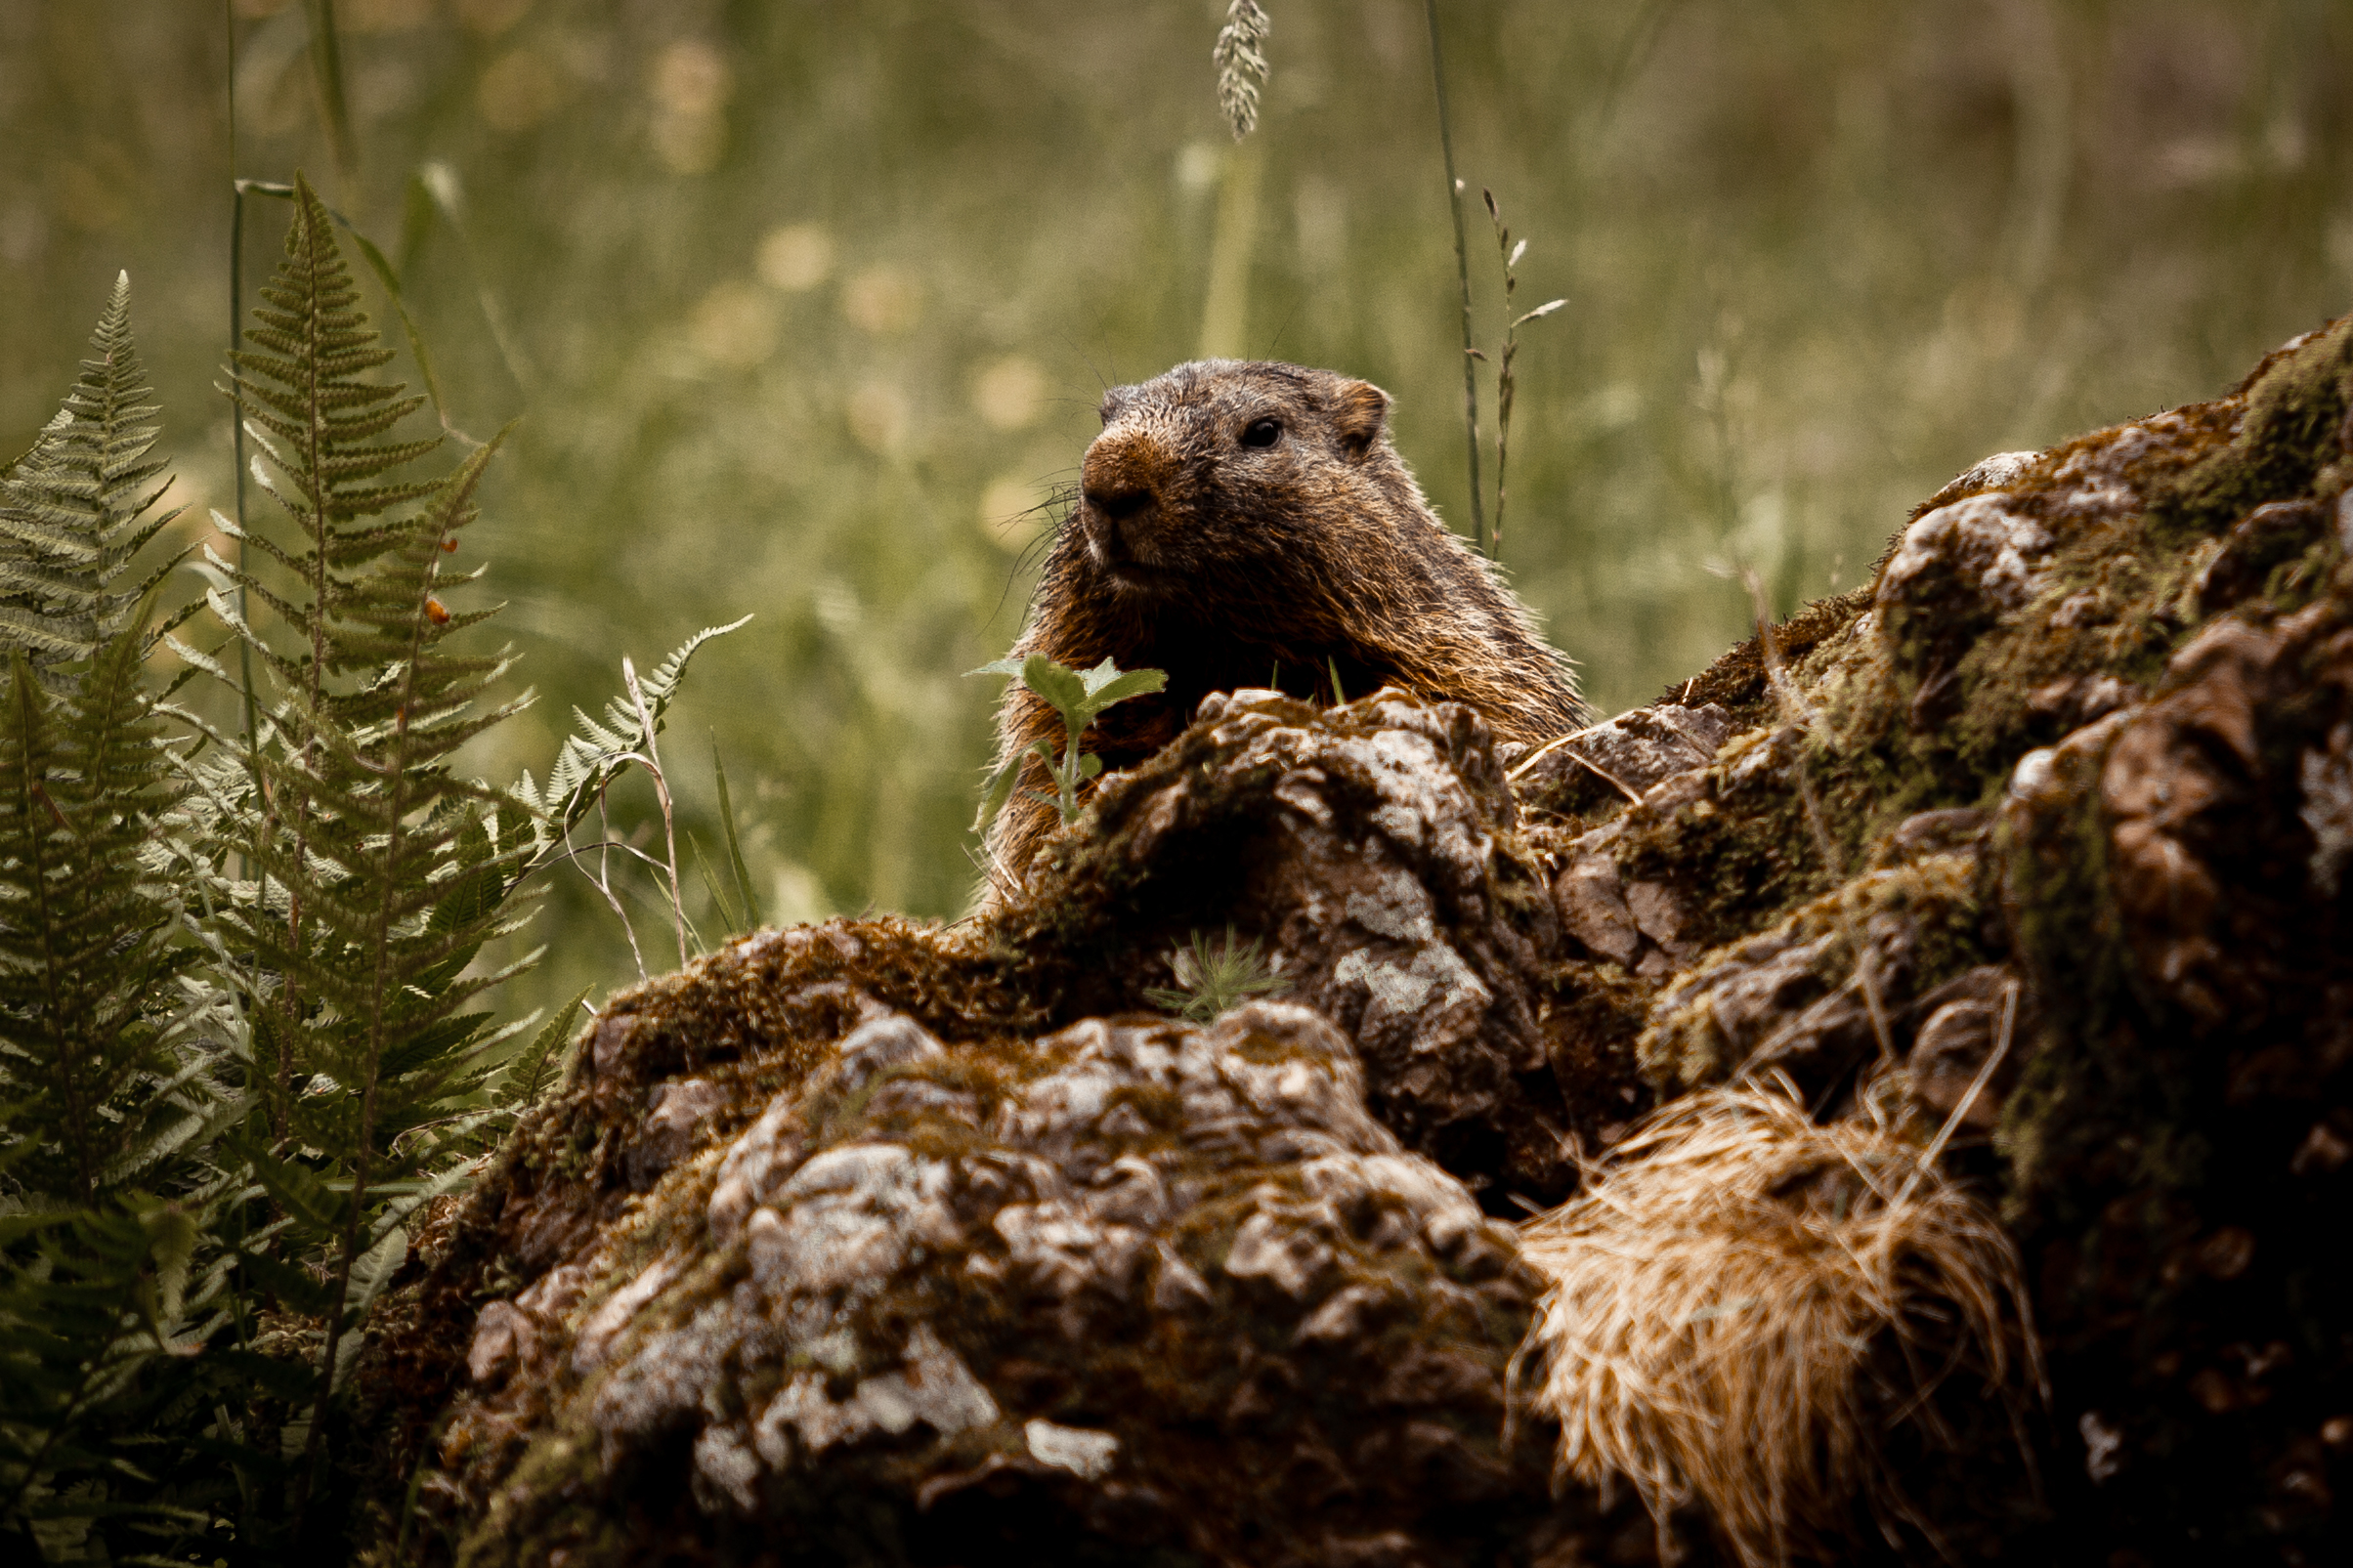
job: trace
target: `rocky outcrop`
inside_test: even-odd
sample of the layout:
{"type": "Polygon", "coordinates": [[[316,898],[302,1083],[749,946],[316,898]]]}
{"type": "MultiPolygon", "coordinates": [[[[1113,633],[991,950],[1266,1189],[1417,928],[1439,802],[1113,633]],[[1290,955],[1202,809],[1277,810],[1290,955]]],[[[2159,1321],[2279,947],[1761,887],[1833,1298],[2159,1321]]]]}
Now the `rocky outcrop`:
{"type": "MultiPolygon", "coordinates": [[[[1812,607],[1641,711],[1501,762],[1476,714],[1391,692],[1329,712],[1266,692],[1217,699],[1151,763],[1105,780],[1021,895],[978,923],[935,929],[886,919],[763,934],[610,1004],[554,1094],[481,1182],[377,1361],[392,1469],[418,1456],[429,1550],[461,1561],[952,1561],[1003,1548],[1046,1560],[1625,1562],[1789,1540],[1831,1561],[1977,1553],[2118,1563],[2340,1560],[2353,1536],[2353,1268],[2335,1238],[2353,1184],[2353,336],[2343,324],[2284,349],[2229,397],[1975,468],[1914,514],[1866,589],[1812,607]],[[1575,1335],[1526,1336],[1554,1282],[1603,1280],[1572,1249],[1642,1241],[1582,1218],[1524,1257],[1510,1220],[1562,1201],[1663,1190],[1655,1151],[1711,1147],[1703,1115],[1757,1116],[1760,1093],[1801,1108],[1735,1225],[1818,1238],[1926,1191],[1969,1246],[1934,1291],[1980,1303],[1967,1343],[1941,1339],[1898,1225],[1874,1284],[1835,1442],[1892,1457],[1854,1497],[1817,1487],[1800,1534],[1658,1462],[1647,1494],[1705,1505],[1658,1533],[1627,1490],[1550,1471],[1558,1434],[1597,1429],[1573,1378],[1515,1379],[1575,1335]],[[1280,996],[1193,1026],[1153,1007],[1194,934],[1260,941],[1280,996]]],[[[1679,1331],[1748,1307],[1685,1299],[1674,1317],[1623,1317],[1671,1359],[1679,1331]]]]}
{"type": "Polygon", "coordinates": [[[1521,845],[1519,811],[1483,721],[1469,708],[1388,692],[1330,714],[1270,691],[1209,698],[1193,727],[1145,766],[1106,780],[1082,833],[1061,839],[1033,877],[1029,898],[991,925],[988,940],[1018,962],[1091,957],[1091,972],[1057,972],[1055,994],[1061,1011],[1137,1006],[1174,980],[1168,955],[1193,931],[1231,925],[1269,944],[1287,997],[1331,1018],[1359,1051],[1374,1112],[1410,1146],[1454,1170],[1504,1213],[1506,1192],[1555,1199],[1574,1181],[1560,1139],[1573,1114],[1546,1058],[1541,974],[1561,944],[1558,919],[1541,871],[1521,845]]]}
{"type": "Polygon", "coordinates": [[[821,1547],[853,1560],[994,1560],[1154,1549],[1266,1562],[1477,1561],[1562,1527],[1543,1498],[1540,1444],[1515,1458],[1504,1440],[1504,1370],[1527,1324],[1536,1289],[1506,1229],[1369,1115],[1356,1053],[1327,1020],[1306,1008],[1262,1002],[1227,1014],[1212,1029],[1147,1018],[1091,1019],[1012,1050],[983,1042],[944,1043],[907,1015],[876,1003],[805,1084],[779,1090],[748,1128],[711,1143],[632,1214],[475,1319],[463,1393],[441,1439],[436,1498],[460,1515],[460,1562],[635,1563],[659,1550],[780,1562],[821,1547]],[[602,1504],[626,1496],[623,1530],[602,1504]]]}
{"type": "MultiPolygon", "coordinates": [[[[1662,1095],[1780,1076],[1825,1121],[1861,1117],[1898,1087],[1914,1132],[2001,1212],[2024,1264],[2050,1397],[2028,1450],[2040,1477],[1985,1517],[1966,1497],[1922,1512],[1921,1530],[2118,1562],[2333,1559],[2353,1538],[2336,1499],[2353,1478],[2353,1277],[2327,1216],[2345,1202],[2353,953],[2345,897],[2345,743],[2353,711],[2353,355],[2342,323],[2275,354],[2235,395],[1974,469],[1914,515],[1866,592],[1813,608],[1777,649],[1740,649],[1692,685],[1747,725],[1705,766],[1661,780],[1597,824],[1591,785],[1558,795],[1527,837],[1550,861],[1573,948],[1555,1006],[1590,1060],[1630,1052],[1662,1095]],[[1690,917],[1644,922],[1633,889],[1690,917]]],[[[1971,1460],[1929,1445],[1909,1483],[1930,1496],[1971,1460]]]]}

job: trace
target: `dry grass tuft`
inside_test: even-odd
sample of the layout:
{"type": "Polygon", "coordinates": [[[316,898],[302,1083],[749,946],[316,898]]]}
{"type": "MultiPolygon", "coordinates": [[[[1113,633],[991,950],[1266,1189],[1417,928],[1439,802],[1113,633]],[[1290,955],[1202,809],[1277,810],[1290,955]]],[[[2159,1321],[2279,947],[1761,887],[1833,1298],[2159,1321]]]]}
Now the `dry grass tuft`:
{"type": "Polygon", "coordinates": [[[1783,1094],[1720,1088],[1674,1102],[1589,1171],[1585,1195],[1524,1227],[1523,1254],[1551,1285],[1519,1368],[1534,1404],[1562,1423],[1557,1471],[1604,1489],[1626,1477],[1660,1522],[1692,1502],[1707,1511],[1744,1565],[1776,1564],[1846,1528],[1859,1496],[1887,1530],[1900,1518],[1917,1525],[1880,1453],[1884,1432],[1906,1421],[1943,1440],[1931,1395],[1953,1373],[1967,1367],[2021,1417],[2025,1382],[2041,1377],[2016,1253],[1991,1212],[1884,1127],[1856,1122],[1820,1126],[1783,1094]],[[1897,1387],[1883,1370],[1901,1360],[1897,1387]]]}

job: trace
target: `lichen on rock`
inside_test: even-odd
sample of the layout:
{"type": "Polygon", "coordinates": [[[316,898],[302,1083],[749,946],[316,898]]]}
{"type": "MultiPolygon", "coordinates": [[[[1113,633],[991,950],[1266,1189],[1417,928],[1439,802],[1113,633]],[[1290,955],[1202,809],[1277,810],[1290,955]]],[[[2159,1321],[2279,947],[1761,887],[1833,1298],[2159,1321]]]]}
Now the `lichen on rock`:
{"type": "Polygon", "coordinates": [[[485,1307],[438,1456],[461,1562],[641,1562],[654,1536],[740,1554],[816,1549],[946,1560],[978,1549],[1151,1548],[1314,1562],[1333,1537],[1410,1540],[1431,1560],[1473,1561],[1551,1518],[1503,1439],[1503,1372],[1525,1328],[1534,1292],[1508,1231],[1368,1115],[1355,1050],[1322,1016],[1293,1005],[1257,1002],[1206,1028],[1148,1018],[1089,1019],[1019,1049],[942,1043],[901,1013],[877,1012],[807,1083],[780,1089],[753,1124],[667,1175],[639,1212],[514,1300],[485,1307]],[[616,1492],[639,1500],[623,1523],[596,1499],[616,1492]],[[555,1477],[595,1477],[588,1501],[555,1477]]]}
{"type": "Polygon", "coordinates": [[[1535,978],[1560,945],[1558,914],[1519,840],[1519,815],[1484,723],[1472,709],[1390,691],[1329,713],[1270,691],[1211,698],[1190,729],[1146,765],[1104,781],[1082,831],[1051,844],[1027,897],[992,925],[989,938],[1027,962],[1061,960],[1049,981],[1075,1009],[1134,1006],[1172,979],[1162,955],[1191,931],[1232,924],[1268,945],[1292,1000],[1321,1011],[1356,1042],[1375,1113],[1406,1142],[1485,1191],[1557,1199],[1573,1179],[1559,1139],[1567,1112],[1548,1066],[1535,978]]]}

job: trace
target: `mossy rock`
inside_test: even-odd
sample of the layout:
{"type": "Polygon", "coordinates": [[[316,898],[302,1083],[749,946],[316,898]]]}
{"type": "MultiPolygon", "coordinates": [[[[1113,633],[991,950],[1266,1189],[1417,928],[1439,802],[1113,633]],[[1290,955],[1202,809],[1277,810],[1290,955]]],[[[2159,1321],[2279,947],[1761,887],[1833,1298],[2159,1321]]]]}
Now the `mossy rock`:
{"type": "Polygon", "coordinates": [[[1812,607],[1637,714],[1505,770],[1476,713],[1390,692],[1330,711],[1267,692],[1217,699],[1150,763],[1105,779],[1022,889],[964,925],[852,922],[764,934],[615,1001],[582,1042],[572,1077],[498,1157],[368,1362],[390,1477],[421,1456],[422,1534],[445,1561],[943,1561],[994,1547],[1055,1560],[1645,1561],[1660,1540],[1627,1498],[1548,1485],[1547,1428],[1524,1407],[1507,1420],[1508,1370],[1543,1283],[1516,1258],[1510,1216],[1562,1200],[1653,1104],[1724,1082],[1781,1081],[1819,1118],[1877,1117],[1972,1183],[2022,1257],[2046,1392],[2030,1420],[1923,1422],[1912,1401],[1881,1399],[1915,1508],[1888,1534],[1862,1515],[1837,1559],[1924,1558],[1934,1541],[2032,1561],[2343,1560],[2353,1544],[2353,1268],[2336,1237],[2353,1182],[2353,332],[2342,322],[2276,353],[2231,396],[1977,467],[1916,511],[1866,589],[1812,607]],[[1231,928],[1268,953],[1283,997],[1194,1027],[1149,1013],[1188,937],[1231,928]]]}

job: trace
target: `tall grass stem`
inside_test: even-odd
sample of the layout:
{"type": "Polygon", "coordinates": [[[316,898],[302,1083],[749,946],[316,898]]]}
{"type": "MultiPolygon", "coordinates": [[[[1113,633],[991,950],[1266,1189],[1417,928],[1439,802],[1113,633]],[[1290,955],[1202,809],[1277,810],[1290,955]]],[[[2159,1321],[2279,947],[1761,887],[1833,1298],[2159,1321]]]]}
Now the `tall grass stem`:
{"type": "Polygon", "coordinates": [[[304,0],[309,30],[311,56],[322,125],[326,132],[338,175],[340,199],[348,206],[354,200],[357,172],[357,148],[352,128],[344,80],[333,0],[304,0]]]}
{"type": "Polygon", "coordinates": [[[1199,355],[1200,359],[1240,358],[1245,351],[1250,276],[1254,253],[1263,160],[1262,142],[1251,141],[1234,146],[1225,155],[1213,235],[1209,276],[1203,314],[1199,355]]]}
{"type": "Polygon", "coordinates": [[[657,725],[632,662],[624,656],[621,664],[624,686],[638,715],[647,749],[641,762],[654,783],[665,836],[665,874],[681,968],[690,961],[689,925],[683,911],[678,865],[673,802],[658,753],[657,725]]]}
{"type": "Polygon", "coordinates": [[[1453,225],[1461,303],[1469,487],[1475,546],[1484,555],[1489,551],[1481,499],[1477,400],[1472,297],[1468,272],[1466,229],[1463,208],[1464,183],[1457,177],[1451,139],[1450,118],[1435,0],[1425,0],[1439,133],[1453,225]]]}
{"type": "MultiPolygon", "coordinates": [[[[241,285],[241,252],[244,187],[236,177],[235,35],[234,0],[223,0],[223,16],[228,46],[227,94],[229,167],[233,196],[233,214],[229,264],[230,326],[228,350],[234,363],[242,323],[241,285]]],[[[234,372],[229,387],[233,404],[234,507],[239,532],[235,551],[239,577],[235,597],[240,620],[251,625],[247,593],[242,579],[248,568],[246,539],[246,472],[244,407],[234,372]]],[[[241,703],[242,739],[250,755],[257,729],[250,647],[241,637],[237,648],[241,703]]]]}

